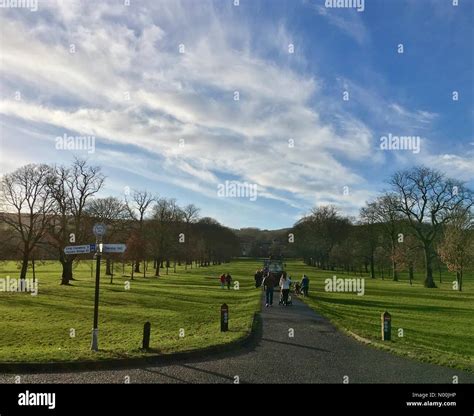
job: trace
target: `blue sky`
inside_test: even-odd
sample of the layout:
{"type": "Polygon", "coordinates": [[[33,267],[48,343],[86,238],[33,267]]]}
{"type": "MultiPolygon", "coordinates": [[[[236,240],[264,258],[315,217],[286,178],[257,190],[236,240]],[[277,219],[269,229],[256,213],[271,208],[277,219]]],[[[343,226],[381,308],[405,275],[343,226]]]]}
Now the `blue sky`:
{"type": "Polygon", "coordinates": [[[1,174],[30,162],[69,163],[74,156],[87,157],[90,163],[101,165],[108,180],[101,194],[123,197],[126,189],[146,189],[165,197],[175,198],[181,206],[192,202],[201,208],[201,216],[212,216],[229,227],[287,228],[312,207],[332,203],[347,215],[356,215],[360,207],[385,187],[384,180],[396,170],[419,164],[432,166],[474,185],[473,91],[474,2],[462,0],[455,7],[452,0],[365,0],[362,13],[352,8],[327,8],[324,0],[243,0],[235,7],[234,0],[132,1],[127,7],[122,0],[100,1],[39,1],[37,10],[0,8],[0,70],[1,174]],[[258,186],[257,199],[218,196],[217,190],[227,179],[258,186]],[[56,149],[57,136],[95,136],[95,152],[56,149]],[[381,136],[420,136],[420,151],[380,149],[381,136]],[[459,101],[452,101],[452,91],[459,91],[459,101]],[[234,92],[239,91],[239,101],[234,100],[234,92]],[[294,53],[289,53],[289,44],[294,45],[294,53]],[[396,50],[403,43],[403,54],[396,50]]]}

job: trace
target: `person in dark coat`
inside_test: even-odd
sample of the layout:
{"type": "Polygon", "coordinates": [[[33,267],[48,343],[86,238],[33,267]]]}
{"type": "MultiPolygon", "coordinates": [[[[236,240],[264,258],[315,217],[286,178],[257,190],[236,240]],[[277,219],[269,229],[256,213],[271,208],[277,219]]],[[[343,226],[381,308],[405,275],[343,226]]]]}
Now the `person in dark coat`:
{"type": "Polygon", "coordinates": [[[304,274],[302,279],[301,282],[301,289],[303,293],[304,297],[308,297],[309,285],[309,278],[304,274]]]}
{"type": "Polygon", "coordinates": [[[232,279],[231,275],[228,272],[226,275],[226,282],[228,290],[230,290],[232,279]]]}
{"type": "Polygon", "coordinates": [[[265,296],[266,302],[265,306],[267,307],[272,306],[273,302],[274,287],[275,287],[277,283],[276,280],[271,273],[268,273],[263,281],[263,287],[265,291],[265,296]]]}

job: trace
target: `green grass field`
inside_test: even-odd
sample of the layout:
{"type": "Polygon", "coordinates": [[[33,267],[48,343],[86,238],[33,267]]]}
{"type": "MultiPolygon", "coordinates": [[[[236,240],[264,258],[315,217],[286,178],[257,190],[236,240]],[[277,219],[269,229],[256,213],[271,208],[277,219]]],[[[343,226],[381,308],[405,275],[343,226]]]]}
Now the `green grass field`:
{"type": "Polygon", "coordinates": [[[362,297],[351,293],[325,292],[324,280],[335,275],[339,278],[361,277],[359,276],[319,270],[306,266],[299,262],[288,262],[288,270],[299,279],[304,272],[310,277],[310,296],[306,301],[314,309],[331,320],[339,328],[353,333],[368,340],[376,347],[388,349],[393,352],[425,361],[462,369],[473,371],[474,343],[474,278],[472,274],[465,276],[463,292],[453,291],[452,282],[455,278],[454,274],[443,272],[443,283],[436,282],[438,289],[427,289],[422,286],[422,275],[416,275],[413,287],[409,285],[406,274],[402,274],[399,282],[378,278],[374,280],[365,275],[365,293],[362,297]],[[381,341],[381,315],[386,309],[392,316],[392,341],[381,341]],[[398,337],[398,328],[403,329],[403,337],[398,337]]]}
{"type": "MultiPolygon", "coordinates": [[[[140,351],[144,322],[151,321],[151,346],[154,354],[193,350],[234,341],[245,336],[250,330],[254,313],[259,307],[259,292],[254,289],[253,274],[248,271],[256,269],[257,263],[249,261],[187,270],[180,266],[175,275],[170,268],[169,274],[158,278],[152,277],[152,269],[148,278],[136,275],[132,282],[129,277],[122,278],[117,269],[113,285],[103,269],[100,292],[99,327],[99,352],[90,352],[91,333],[93,318],[94,286],[95,278],[91,278],[90,261],[77,264],[73,286],[61,286],[59,282],[60,270],[59,263],[50,262],[36,268],[39,285],[39,294],[33,297],[30,293],[0,293],[0,362],[27,362],[83,360],[136,357],[146,355],[140,351]],[[234,280],[239,282],[240,290],[222,290],[217,278],[220,273],[230,271],[234,280]],[[225,302],[229,307],[229,332],[220,333],[220,305],[225,302]],[[125,290],[125,281],[131,281],[130,290],[125,290]],[[184,329],[184,337],[180,337],[180,329],[184,329]],[[70,337],[72,328],[75,332],[75,337],[70,337]]],[[[0,267],[0,278],[17,278],[19,274],[16,262],[1,262],[0,267]]]]}
{"type": "MultiPolygon", "coordinates": [[[[136,275],[129,291],[125,290],[124,283],[131,280],[117,271],[112,285],[102,273],[99,324],[99,353],[91,353],[90,346],[93,313],[94,281],[90,272],[90,262],[80,263],[75,270],[75,280],[72,287],[59,286],[59,264],[50,262],[38,267],[39,293],[36,297],[26,293],[0,293],[0,362],[85,360],[144,356],[140,350],[143,325],[148,319],[152,324],[151,345],[155,354],[197,349],[232,342],[246,335],[250,329],[254,313],[259,309],[261,292],[254,289],[253,274],[261,262],[246,260],[239,260],[227,265],[185,270],[181,267],[157,279],[150,275],[146,278],[136,275]],[[240,290],[221,290],[217,278],[220,273],[228,270],[240,284],[240,290]],[[224,301],[230,306],[230,332],[220,333],[219,308],[224,301]],[[71,328],[75,329],[75,338],[70,337],[71,328]],[[184,337],[179,337],[180,328],[184,329],[184,337]]],[[[422,276],[417,275],[412,288],[403,274],[399,282],[365,277],[365,296],[348,293],[329,293],[324,291],[324,280],[335,275],[342,278],[361,277],[319,270],[306,266],[298,261],[289,261],[286,268],[295,280],[305,273],[311,278],[310,297],[305,301],[314,309],[331,320],[340,329],[351,332],[370,341],[373,346],[425,361],[473,371],[474,341],[474,276],[468,275],[465,279],[463,292],[454,291],[451,286],[454,276],[445,272],[438,289],[427,289],[422,286],[422,276]],[[384,342],[380,340],[380,314],[386,310],[392,314],[392,341],[384,342]],[[398,337],[398,328],[403,328],[403,337],[398,337]]],[[[0,277],[18,277],[16,262],[2,262],[0,266],[0,277]]]]}

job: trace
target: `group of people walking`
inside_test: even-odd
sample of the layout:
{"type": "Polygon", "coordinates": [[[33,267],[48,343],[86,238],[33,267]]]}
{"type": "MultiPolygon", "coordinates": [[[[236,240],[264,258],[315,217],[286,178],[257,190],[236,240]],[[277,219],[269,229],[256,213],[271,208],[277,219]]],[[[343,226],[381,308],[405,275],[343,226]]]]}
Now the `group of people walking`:
{"type": "Polygon", "coordinates": [[[230,274],[228,273],[223,273],[219,278],[221,285],[221,289],[224,289],[227,285],[227,289],[230,290],[232,281],[232,278],[230,274]]]}
{"type": "MultiPolygon", "coordinates": [[[[265,291],[265,306],[268,307],[273,305],[273,296],[275,287],[279,286],[281,291],[281,304],[288,306],[289,304],[289,294],[292,283],[291,276],[287,276],[287,272],[281,272],[279,280],[277,276],[264,269],[260,270],[257,270],[254,277],[255,279],[255,284],[256,288],[262,286],[265,291]]],[[[306,298],[308,296],[309,286],[309,278],[304,274],[301,281],[295,284],[295,295],[303,294],[306,298]]]]}

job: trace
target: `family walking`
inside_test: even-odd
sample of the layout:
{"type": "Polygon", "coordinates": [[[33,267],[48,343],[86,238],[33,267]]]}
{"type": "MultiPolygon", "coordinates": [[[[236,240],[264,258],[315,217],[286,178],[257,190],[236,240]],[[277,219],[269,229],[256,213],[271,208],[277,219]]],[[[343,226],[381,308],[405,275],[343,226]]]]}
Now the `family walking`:
{"type": "MultiPolygon", "coordinates": [[[[265,307],[271,307],[273,303],[274,290],[277,285],[279,286],[281,291],[280,304],[287,306],[291,304],[291,300],[289,298],[290,290],[292,283],[291,277],[287,276],[286,272],[283,271],[277,284],[277,277],[270,273],[265,276],[262,283],[263,288],[265,292],[265,307]]],[[[301,293],[306,297],[308,296],[309,286],[309,278],[304,274],[300,283],[296,283],[295,288],[295,294],[297,295],[301,293]]]]}

